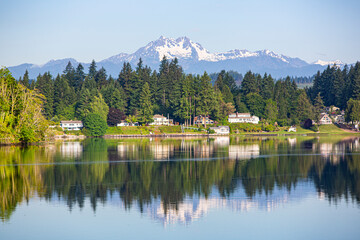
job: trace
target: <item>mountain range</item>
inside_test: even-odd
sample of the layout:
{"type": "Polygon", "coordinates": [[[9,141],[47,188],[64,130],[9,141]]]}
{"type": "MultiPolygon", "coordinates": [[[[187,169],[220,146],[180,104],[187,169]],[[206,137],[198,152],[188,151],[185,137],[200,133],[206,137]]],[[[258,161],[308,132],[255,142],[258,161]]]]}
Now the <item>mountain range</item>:
{"type": "MultiPolygon", "coordinates": [[[[186,73],[202,74],[205,70],[209,73],[218,72],[222,70],[232,70],[243,74],[250,70],[253,72],[263,74],[266,72],[277,78],[288,76],[312,76],[319,70],[323,70],[329,65],[335,64],[342,66],[342,62],[338,60],[328,62],[320,60],[313,63],[309,63],[299,58],[293,58],[267,50],[254,51],[242,50],[236,49],[221,53],[212,53],[202,47],[202,45],[193,41],[186,37],[180,37],[176,39],[162,37],[149,43],[132,54],[122,53],[112,56],[96,63],[98,68],[103,67],[107,70],[107,74],[117,78],[124,62],[128,62],[135,67],[141,57],[144,63],[153,69],[158,69],[161,60],[164,56],[170,59],[177,58],[186,73]]],[[[14,77],[18,78],[24,74],[27,68],[30,78],[35,78],[40,73],[50,72],[54,76],[63,71],[70,60],[74,68],[80,63],[72,58],[67,58],[58,60],[52,60],[43,65],[29,64],[27,63],[16,66],[8,67],[14,77]]],[[[90,63],[81,63],[87,71],[90,63]]]]}

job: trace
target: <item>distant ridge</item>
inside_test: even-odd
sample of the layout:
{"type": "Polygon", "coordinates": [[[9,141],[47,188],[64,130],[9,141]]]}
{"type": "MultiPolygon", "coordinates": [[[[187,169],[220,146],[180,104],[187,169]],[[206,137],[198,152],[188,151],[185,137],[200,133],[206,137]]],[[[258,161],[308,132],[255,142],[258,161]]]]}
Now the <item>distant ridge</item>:
{"type": "MultiPolygon", "coordinates": [[[[257,73],[263,74],[266,72],[277,78],[289,76],[312,76],[319,70],[323,70],[328,64],[332,65],[335,64],[342,66],[342,62],[338,60],[328,62],[319,60],[313,63],[309,63],[298,58],[294,58],[279,54],[269,50],[252,51],[236,49],[221,53],[211,53],[200,44],[194,42],[186,37],[180,37],[176,39],[161,36],[158,40],[152,41],[132,54],[122,53],[112,56],[97,63],[97,68],[104,67],[109,75],[117,77],[121,69],[124,62],[129,62],[135,67],[141,57],[143,62],[154,70],[158,70],[161,59],[165,56],[169,59],[177,58],[186,73],[202,74],[205,70],[209,73],[216,72],[223,70],[232,70],[244,73],[250,70],[257,73]]],[[[79,63],[74,58],[65,58],[67,59],[52,60],[42,65],[29,64],[27,63],[16,66],[8,67],[16,79],[23,75],[27,68],[30,78],[36,78],[37,74],[42,74],[49,71],[54,76],[63,71],[69,60],[75,68],[79,63]]],[[[90,63],[82,63],[86,70],[90,63]]]]}

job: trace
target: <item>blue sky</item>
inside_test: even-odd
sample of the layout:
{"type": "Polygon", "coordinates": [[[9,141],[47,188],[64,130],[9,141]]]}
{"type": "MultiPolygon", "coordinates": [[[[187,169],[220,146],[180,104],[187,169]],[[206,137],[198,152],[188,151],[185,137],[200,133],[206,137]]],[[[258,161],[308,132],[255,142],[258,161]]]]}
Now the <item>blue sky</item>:
{"type": "Polygon", "coordinates": [[[295,0],[291,1],[279,0],[275,1],[263,0],[258,1],[244,0],[232,1],[228,0],[216,1],[206,0],[178,1],[160,0],[152,1],[138,0],[126,1],[104,0],[100,1],[88,0],[65,0],[61,1],[49,0],[0,0],[0,27],[1,31],[0,46],[0,66],[11,66],[26,63],[42,64],[52,59],[72,57],[82,62],[99,61],[122,52],[131,53],[161,36],[176,38],[180,36],[186,36],[212,52],[220,52],[232,49],[247,49],[252,51],[266,49],[292,57],[298,57],[312,63],[318,59],[327,60],[339,59],[349,64],[360,60],[360,1],[354,0],[295,0]]]}

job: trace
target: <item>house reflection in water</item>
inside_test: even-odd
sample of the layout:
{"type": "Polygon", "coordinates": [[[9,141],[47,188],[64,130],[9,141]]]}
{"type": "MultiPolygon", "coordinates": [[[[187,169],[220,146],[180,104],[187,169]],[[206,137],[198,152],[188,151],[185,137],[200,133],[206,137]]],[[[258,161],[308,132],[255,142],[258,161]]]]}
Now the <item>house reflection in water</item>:
{"type": "Polygon", "coordinates": [[[155,160],[163,160],[168,159],[173,155],[174,151],[174,146],[170,144],[163,144],[160,142],[156,142],[152,144],[151,144],[150,148],[155,160]]]}
{"type": "Polygon", "coordinates": [[[214,142],[214,144],[220,147],[227,147],[230,143],[230,137],[228,136],[218,136],[220,137],[215,137],[214,142]]]}
{"type": "Polygon", "coordinates": [[[211,211],[217,209],[226,208],[238,213],[247,212],[254,210],[261,210],[269,212],[291,201],[298,201],[309,196],[309,186],[305,185],[300,186],[298,186],[299,190],[304,193],[299,199],[299,195],[294,195],[285,189],[281,189],[276,187],[271,195],[263,194],[257,194],[251,198],[248,198],[241,189],[237,190],[232,197],[228,198],[214,196],[206,198],[204,197],[199,197],[187,198],[182,202],[175,205],[170,205],[166,210],[164,207],[164,203],[159,199],[154,200],[152,203],[144,207],[144,211],[153,219],[160,222],[165,226],[170,224],[174,224],[178,223],[183,224],[190,224],[195,221],[206,216],[211,211]]]}
{"type": "Polygon", "coordinates": [[[260,154],[260,148],[259,144],[252,144],[250,145],[230,145],[229,148],[229,159],[238,160],[242,160],[254,158],[258,157],[260,154]]]}
{"type": "Polygon", "coordinates": [[[80,143],[82,142],[63,142],[60,146],[60,153],[63,157],[67,157],[76,158],[81,157],[83,152],[83,145],[80,143]]]}

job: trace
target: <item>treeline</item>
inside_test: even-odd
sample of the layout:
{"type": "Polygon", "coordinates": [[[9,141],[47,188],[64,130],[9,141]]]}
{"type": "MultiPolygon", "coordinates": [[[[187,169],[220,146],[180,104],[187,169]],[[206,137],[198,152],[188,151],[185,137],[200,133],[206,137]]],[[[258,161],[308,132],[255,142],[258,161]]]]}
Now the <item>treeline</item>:
{"type": "Polygon", "coordinates": [[[36,142],[45,138],[47,128],[48,128],[47,122],[41,113],[42,111],[43,96],[36,91],[27,88],[18,83],[12,76],[8,69],[0,68],[0,144],[4,144],[24,142],[36,142]]]}
{"type": "Polygon", "coordinates": [[[347,107],[347,103],[351,98],[353,99],[360,100],[360,62],[358,62],[353,66],[351,64],[350,69],[346,64],[342,70],[336,66],[328,67],[322,73],[318,72],[315,77],[314,81],[313,86],[306,90],[309,96],[313,101],[319,94],[323,100],[325,105],[329,106],[333,105],[342,109],[344,109],[347,107]]]}
{"type": "Polygon", "coordinates": [[[164,57],[160,64],[159,71],[153,70],[143,64],[141,59],[134,70],[129,63],[124,63],[118,77],[107,76],[105,68],[97,69],[95,60],[91,64],[87,75],[80,63],[75,69],[69,62],[62,74],[53,78],[49,72],[38,76],[35,82],[29,80],[27,72],[19,81],[25,86],[36,89],[46,97],[43,112],[47,119],[51,119],[55,121],[66,119],[77,119],[82,120],[91,113],[96,113],[108,120],[108,124],[112,125],[128,116],[142,123],[151,122],[152,114],[163,114],[181,123],[192,124],[195,116],[200,115],[208,115],[214,120],[221,122],[226,121],[228,114],[235,112],[248,112],[270,122],[278,121],[284,124],[292,124],[297,123],[313,116],[313,108],[304,90],[298,89],[296,84],[290,77],[275,82],[271,75],[263,75],[255,74],[249,71],[243,78],[239,87],[233,76],[233,72],[227,72],[223,71],[218,74],[214,83],[206,72],[202,75],[185,74],[178,63],[177,59],[169,60],[164,57]]]}

